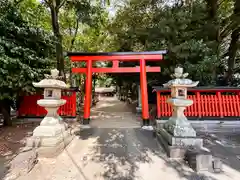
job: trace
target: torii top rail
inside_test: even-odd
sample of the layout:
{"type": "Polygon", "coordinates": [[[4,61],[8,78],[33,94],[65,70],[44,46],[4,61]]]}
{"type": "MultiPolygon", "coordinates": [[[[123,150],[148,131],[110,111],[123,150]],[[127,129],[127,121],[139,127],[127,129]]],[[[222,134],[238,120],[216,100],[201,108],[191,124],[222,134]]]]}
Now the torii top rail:
{"type": "Polygon", "coordinates": [[[142,101],[142,113],[143,125],[149,125],[149,111],[148,100],[147,85],[147,81],[146,72],[160,72],[160,67],[150,67],[146,66],[146,61],[158,61],[163,59],[163,55],[167,53],[164,49],[163,51],[139,52],[121,52],[99,53],[94,53],[72,52],[68,52],[67,54],[70,58],[72,62],[86,61],[86,68],[72,68],[72,73],[86,73],[86,81],[84,109],[84,117],[83,124],[88,124],[90,120],[90,108],[91,102],[92,80],[92,73],[135,73],[140,72],[141,99],[142,101]],[[96,68],[92,67],[94,61],[112,61],[112,68],[96,68]],[[140,67],[119,67],[119,61],[140,61],[140,67]]]}

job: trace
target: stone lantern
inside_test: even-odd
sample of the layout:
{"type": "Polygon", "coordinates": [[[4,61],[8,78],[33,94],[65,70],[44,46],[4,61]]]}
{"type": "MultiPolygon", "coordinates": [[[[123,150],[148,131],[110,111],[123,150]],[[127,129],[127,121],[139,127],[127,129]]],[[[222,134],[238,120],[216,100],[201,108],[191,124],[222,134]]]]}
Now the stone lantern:
{"type": "Polygon", "coordinates": [[[32,83],[36,87],[44,88],[44,98],[37,101],[38,105],[43,107],[47,110],[47,114],[41,122],[39,126],[35,128],[33,132],[33,136],[27,141],[27,146],[37,146],[37,151],[40,156],[49,157],[54,156],[61,152],[64,148],[69,143],[72,138],[70,135],[70,131],[67,125],[58,114],[57,111],[59,107],[65,104],[67,100],[61,99],[61,90],[68,88],[64,81],[58,80],[62,77],[58,77],[59,71],[56,69],[51,70],[51,75],[45,75],[46,78],[37,83],[32,83]]]}
{"type": "Polygon", "coordinates": [[[193,101],[187,98],[187,88],[197,86],[199,82],[194,82],[191,80],[186,78],[188,75],[188,73],[183,73],[183,68],[179,67],[176,67],[173,75],[172,76],[174,79],[163,85],[166,87],[171,89],[171,97],[166,102],[172,105],[173,111],[172,115],[167,122],[157,130],[157,134],[160,139],[166,147],[166,149],[170,157],[175,158],[182,158],[187,150],[187,147],[192,146],[202,147],[202,139],[196,137],[196,132],[188,121],[185,115],[184,116],[184,111],[187,107],[192,105],[193,101]]]}

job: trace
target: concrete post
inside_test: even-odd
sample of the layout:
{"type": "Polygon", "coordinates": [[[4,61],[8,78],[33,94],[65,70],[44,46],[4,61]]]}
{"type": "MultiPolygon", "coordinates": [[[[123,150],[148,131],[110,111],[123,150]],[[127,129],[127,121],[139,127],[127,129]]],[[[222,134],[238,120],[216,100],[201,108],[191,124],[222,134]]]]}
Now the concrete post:
{"type": "Polygon", "coordinates": [[[137,113],[141,113],[142,111],[142,106],[141,93],[141,89],[139,84],[138,86],[138,106],[136,108],[137,113]]]}

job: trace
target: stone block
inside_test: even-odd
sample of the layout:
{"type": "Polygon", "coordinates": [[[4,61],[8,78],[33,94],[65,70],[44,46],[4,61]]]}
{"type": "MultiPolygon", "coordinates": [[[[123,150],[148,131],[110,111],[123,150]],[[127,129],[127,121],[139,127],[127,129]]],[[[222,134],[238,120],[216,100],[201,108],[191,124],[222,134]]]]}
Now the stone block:
{"type": "Polygon", "coordinates": [[[165,138],[164,140],[164,138],[161,134],[157,132],[156,135],[156,137],[159,143],[162,145],[166,152],[168,157],[172,158],[173,159],[183,159],[185,156],[185,154],[187,150],[187,148],[182,146],[171,146],[165,138]]]}
{"type": "Polygon", "coordinates": [[[36,147],[38,145],[38,141],[37,143],[36,140],[32,135],[32,137],[28,137],[26,140],[25,146],[27,147],[25,149],[29,147],[32,148],[36,147]]]}
{"type": "Polygon", "coordinates": [[[66,128],[64,124],[56,124],[52,126],[45,126],[41,125],[35,128],[33,132],[33,136],[42,137],[46,136],[47,137],[52,137],[57,136],[66,130],[66,128]]]}
{"type": "Polygon", "coordinates": [[[218,158],[214,158],[213,162],[212,163],[214,172],[218,172],[217,173],[222,171],[222,161],[218,158]]]}
{"type": "Polygon", "coordinates": [[[66,146],[64,143],[65,142],[61,142],[58,146],[52,147],[41,147],[37,148],[38,157],[43,158],[43,157],[46,158],[52,158],[57,156],[63,151],[66,146]]]}
{"type": "Polygon", "coordinates": [[[164,129],[165,129],[169,132],[174,136],[185,137],[196,137],[196,132],[188,121],[186,117],[184,116],[177,117],[171,116],[168,121],[164,124],[164,129]]]}
{"type": "Polygon", "coordinates": [[[156,130],[160,130],[158,129],[163,128],[165,122],[166,122],[166,120],[160,120],[156,119],[155,122],[156,120],[156,130]],[[163,121],[164,121],[164,123],[162,122],[163,121]]]}
{"type": "Polygon", "coordinates": [[[177,146],[169,146],[168,149],[169,149],[167,153],[168,156],[173,159],[184,159],[186,153],[186,149],[185,147],[177,146]]]}
{"type": "Polygon", "coordinates": [[[47,137],[41,137],[40,140],[41,138],[39,145],[39,146],[48,147],[54,147],[61,143],[61,142],[65,141],[65,139],[69,138],[70,134],[68,131],[65,131],[63,132],[57,136],[47,137]]]}
{"type": "Polygon", "coordinates": [[[71,141],[73,138],[73,137],[70,133],[70,129],[62,132],[61,133],[54,136],[33,136],[27,139],[26,143],[26,147],[36,148],[37,153],[38,151],[38,156],[41,157],[47,157],[49,158],[57,156],[71,141]]]}
{"type": "Polygon", "coordinates": [[[211,153],[202,149],[198,148],[189,148],[186,153],[186,157],[185,158],[188,162],[190,167],[196,171],[198,172],[201,171],[212,171],[212,163],[213,159],[211,153]]]}
{"type": "Polygon", "coordinates": [[[158,131],[163,137],[165,139],[168,141],[169,145],[176,146],[191,146],[202,147],[203,145],[203,140],[201,138],[193,137],[175,137],[169,133],[164,129],[163,128],[159,128],[158,131]]]}
{"type": "Polygon", "coordinates": [[[157,140],[161,143],[165,150],[167,154],[170,158],[178,159],[182,159],[184,158],[189,147],[198,147],[199,149],[202,148],[203,144],[203,140],[201,138],[193,137],[175,137],[168,132],[163,128],[159,127],[161,128],[155,129],[157,130],[156,134],[157,140]]]}
{"type": "MultiPolygon", "coordinates": [[[[55,146],[41,146],[37,148],[38,156],[41,157],[50,158],[58,156],[66,147],[71,141],[73,138],[72,136],[68,135],[69,136],[65,136],[64,139],[63,139],[55,146]]],[[[44,143],[44,140],[43,141],[44,143]]]]}

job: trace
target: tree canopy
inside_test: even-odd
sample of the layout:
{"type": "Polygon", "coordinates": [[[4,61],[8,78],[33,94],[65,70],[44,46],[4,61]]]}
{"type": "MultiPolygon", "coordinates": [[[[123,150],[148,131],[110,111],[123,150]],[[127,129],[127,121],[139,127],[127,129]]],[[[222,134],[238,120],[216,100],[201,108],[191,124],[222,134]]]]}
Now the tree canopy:
{"type": "Polygon", "coordinates": [[[1,111],[9,110],[9,103],[7,103],[5,99],[10,100],[23,93],[33,92],[34,90],[32,84],[33,81],[39,81],[42,77],[43,73],[47,72],[52,64],[50,60],[54,53],[53,43],[53,39],[51,34],[46,32],[41,28],[33,26],[29,26],[29,24],[24,20],[22,15],[16,7],[13,2],[5,0],[0,2],[0,30],[1,28],[0,37],[0,65],[1,63],[0,72],[0,89],[1,111]]]}
{"type": "Polygon", "coordinates": [[[50,59],[51,59],[54,53],[53,42],[53,38],[51,34],[46,32],[42,29],[38,27],[29,26],[27,22],[23,20],[23,18],[18,9],[14,5],[14,4],[7,1],[1,1],[0,6],[0,13],[1,17],[0,22],[0,26],[1,30],[0,35],[0,61],[1,65],[0,72],[0,98],[11,98],[20,93],[25,92],[32,92],[32,82],[40,80],[45,72],[49,70],[51,63],[50,59]]]}
{"type": "MultiPolygon", "coordinates": [[[[201,85],[216,85],[219,75],[223,76],[225,71],[229,71],[231,68],[227,62],[232,62],[229,48],[232,30],[238,28],[240,21],[236,22],[237,13],[233,13],[234,8],[236,8],[238,1],[203,0],[192,0],[187,3],[183,1],[175,1],[175,3],[170,4],[165,1],[153,1],[151,2],[143,0],[141,1],[132,0],[119,10],[113,22],[110,26],[109,30],[114,39],[113,43],[117,51],[147,51],[163,49],[168,49],[168,54],[161,66],[163,67],[163,72],[157,76],[150,76],[150,79],[162,79],[166,81],[173,69],[172,68],[180,63],[189,73],[194,80],[200,80],[201,85]]],[[[239,55],[236,47],[234,59],[238,59],[239,55]]],[[[240,71],[235,68],[234,72],[240,71]]],[[[237,64],[233,62],[234,66],[237,64]]]]}

